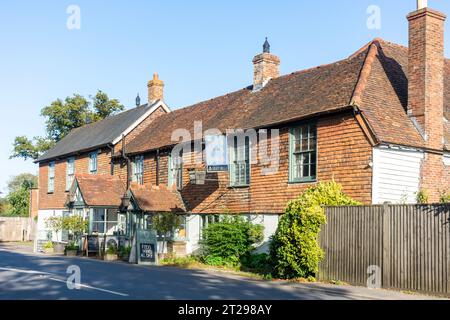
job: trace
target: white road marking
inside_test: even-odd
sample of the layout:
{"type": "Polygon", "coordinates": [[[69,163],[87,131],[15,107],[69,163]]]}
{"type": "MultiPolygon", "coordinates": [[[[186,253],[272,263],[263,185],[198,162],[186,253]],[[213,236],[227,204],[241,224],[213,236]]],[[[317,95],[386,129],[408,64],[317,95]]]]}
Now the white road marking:
{"type": "MultiPolygon", "coordinates": [[[[95,287],[83,284],[79,284],[80,287],[86,288],[99,291],[113,294],[125,297],[127,297],[130,295],[122,293],[109,290],[95,287]]],[[[52,280],[57,282],[66,283],[66,281],[64,280],[53,278],[50,277],[47,279],[52,280]]]]}
{"type": "MultiPolygon", "coordinates": [[[[47,279],[58,282],[63,283],[68,283],[66,282],[68,281],[55,278],[48,276],[57,276],[57,275],[45,272],[30,270],[23,269],[9,268],[0,267],[0,271],[8,271],[16,273],[34,274],[44,278],[47,279]]],[[[129,294],[122,293],[105,289],[95,287],[84,284],[79,284],[80,286],[81,287],[108,293],[125,297],[129,297],[129,294]]]]}
{"type": "Polygon", "coordinates": [[[33,274],[46,275],[52,275],[49,273],[39,271],[31,270],[22,269],[10,268],[6,268],[0,267],[0,270],[9,271],[17,273],[33,274]]]}

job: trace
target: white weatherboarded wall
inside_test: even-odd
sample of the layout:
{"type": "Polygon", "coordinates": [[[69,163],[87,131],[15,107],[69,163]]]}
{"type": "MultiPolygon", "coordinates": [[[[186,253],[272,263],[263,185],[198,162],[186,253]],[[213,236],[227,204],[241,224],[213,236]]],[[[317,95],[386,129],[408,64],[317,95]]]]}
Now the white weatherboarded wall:
{"type": "Polygon", "coordinates": [[[450,166],[450,153],[445,153],[444,156],[443,160],[445,165],[448,166],[450,166]]]}
{"type": "Polygon", "coordinates": [[[382,147],[373,148],[373,204],[380,204],[385,202],[398,203],[416,203],[416,194],[419,190],[421,161],[424,157],[423,152],[419,151],[382,147]]]}

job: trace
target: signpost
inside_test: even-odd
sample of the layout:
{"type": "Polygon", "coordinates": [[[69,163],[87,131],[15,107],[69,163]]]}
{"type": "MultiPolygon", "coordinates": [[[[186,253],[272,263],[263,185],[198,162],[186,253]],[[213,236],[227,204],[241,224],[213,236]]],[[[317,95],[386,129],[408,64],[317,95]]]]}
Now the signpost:
{"type": "Polygon", "coordinates": [[[152,230],[147,230],[137,229],[137,239],[136,243],[137,253],[137,263],[143,265],[155,265],[158,263],[157,240],[157,236],[156,231],[152,230]]]}

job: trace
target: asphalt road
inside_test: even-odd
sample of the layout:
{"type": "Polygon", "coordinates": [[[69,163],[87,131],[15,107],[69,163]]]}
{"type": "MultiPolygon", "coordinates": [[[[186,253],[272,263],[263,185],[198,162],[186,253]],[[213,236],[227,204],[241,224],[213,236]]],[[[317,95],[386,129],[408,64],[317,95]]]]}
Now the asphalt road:
{"type": "Polygon", "coordinates": [[[250,300],[261,299],[265,300],[292,299],[298,300],[361,299],[413,299],[428,298],[415,295],[409,295],[383,290],[372,290],[357,287],[310,284],[295,284],[283,282],[272,282],[253,280],[225,273],[196,270],[188,270],[165,267],[146,267],[117,262],[112,263],[93,259],[28,254],[2,249],[0,248],[0,300],[32,299],[37,300],[100,300],[123,299],[154,300],[179,299],[188,300],[222,299],[227,300],[250,300]],[[69,289],[66,282],[68,277],[67,270],[71,266],[80,267],[81,289],[69,289]]]}

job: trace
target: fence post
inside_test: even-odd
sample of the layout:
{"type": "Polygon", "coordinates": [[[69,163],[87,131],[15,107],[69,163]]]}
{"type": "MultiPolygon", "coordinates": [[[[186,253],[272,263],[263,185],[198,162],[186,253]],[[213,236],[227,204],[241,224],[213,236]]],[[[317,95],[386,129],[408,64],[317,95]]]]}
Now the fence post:
{"type": "Polygon", "coordinates": [[[383,203],[382,226],[383,248],[382,273],[383,277],[382,286],[384,288],[390,288],[390,220],[390,208],[389,203],[383,203]]]}

